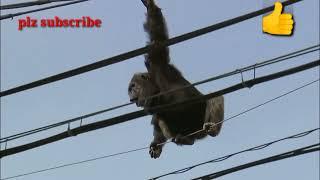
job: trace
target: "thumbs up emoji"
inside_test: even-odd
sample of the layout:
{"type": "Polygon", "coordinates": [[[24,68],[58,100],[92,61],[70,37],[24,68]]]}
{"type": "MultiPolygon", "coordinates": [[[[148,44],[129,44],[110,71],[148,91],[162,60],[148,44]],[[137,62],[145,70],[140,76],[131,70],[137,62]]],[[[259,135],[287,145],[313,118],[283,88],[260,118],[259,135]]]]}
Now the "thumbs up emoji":
{"type": "Polygon", "coordinates": [[[263,31],[264,32],[275,35],[290,35],[292,34],[293,24],[294,22],[291,14],[282,14],[282,5],[280,2],[276,2],[275,5],[274,11],[270,14],[264,17],[262,21],[263,31]]]}

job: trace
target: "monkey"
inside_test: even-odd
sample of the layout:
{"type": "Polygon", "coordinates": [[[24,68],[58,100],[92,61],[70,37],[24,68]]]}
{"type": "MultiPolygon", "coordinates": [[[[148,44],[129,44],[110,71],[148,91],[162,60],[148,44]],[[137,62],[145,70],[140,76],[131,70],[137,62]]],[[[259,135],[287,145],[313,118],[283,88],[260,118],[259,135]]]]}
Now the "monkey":
{"type": "MultiPolygon", "coordinates": [[[[193,86],[154,97],[152,96],[171,90],[187,86],[191,84],[174,65],[170,63],[169,48],[164,46],[164,42],[169,39],[166,23],[160,8],[155,4],[154,0],[141,0],[147,10],[146,17],[146,21],[144,24],[144,29],[148,35],[149,39],[147,43],[151,48],[149,52],[145,55],[145,64],[147,72],[134,74],[129,84],[128,90],[128,94],[131,102],[135,102],[137,106],[146,108],[180,101],[195,97],[203,96],[204,95],[193,86]]],[[[153,126],[153,140],[150,145],[149,152],[150,156],[155,159],[160,157],[165,142],[170,139],[178,145],[193,145],[196,140],[201,139],[209,135],[213,137],[217,136],[220,132],[222,126],[222,122],[224,118],[224,97],[220,96],[203,102],[199,102],[189,105],[183,105],[176,107],[157,113],[153,113],[151,123],[153,126]],[[203,129],[203,131],[193,134],[193,133],[203,129]]]]}

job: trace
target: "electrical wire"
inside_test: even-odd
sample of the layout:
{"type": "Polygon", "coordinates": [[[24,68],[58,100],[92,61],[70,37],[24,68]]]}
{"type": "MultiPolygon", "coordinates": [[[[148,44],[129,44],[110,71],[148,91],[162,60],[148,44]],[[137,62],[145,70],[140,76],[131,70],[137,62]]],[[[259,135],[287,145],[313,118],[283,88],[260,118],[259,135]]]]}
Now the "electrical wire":
{"type": "MultiPolygon", "coordinates": [[[[287,92],[281,95],[264,102],[256,106],[250,108],[237,114],[223,120],[214,124],[214,126],[216,126],[223,123],[235,118],[242,115],[247,113],[258,108],[276,100],[288,95],[292,93],[308,86],[317,82],[319,82],[320,79],[318,79],[297,88],[287,92]]],[[[202,129],[199,129],[201,130],[196,131],[185,136],[186,137],[191,136],[195,134],[197,134],[206,130],[202,129]]],[[[171,139],[170,141],[166,141],[166,142],[158,144],[159,145],[163,145],[168,143],[174,139],[171,139]]]]}
{"type": "Polygon", "coordinates": [[[102,159],[109,158],[116,156],[117,156],[134,152],[139,151],[150,148],[148,147],[141,147],[143,148],[139,148],[122,152],[108,155],[103,156],[95,158],[93,158],[81,161],[74,162],[72,163],[64,164],[57,166],[49,168],[43,169],[22,174],[9,177],[8,177],[1,179],[0,180],[4,180],[11,179],[19,177],[26,176],[39,173],[53,170],[63,168],[70,166],[72,166],[85,163],[102,159]]]}
{"type": "Polygon", "coordinates": [[[77,121],[80,121],[86,118],[101,114],[107,112],[123,107],[133,104],[131,103],[127,103],[117,106],[116,106],[102,110],[91,113],[81,116],[77,117],[64,121],[45,126],[31,130],[20,133],[13,135],[7,137],[1,138],[0,143],[6,143],[13,140],[20,138],[37,133],[47,130],[67,124],[77,121]]]}
{"type": "Polygon", "coordinates": [[[193,180],[208,180],[213,179],[232,173],[245,169],[252,167],[258,166],[259,165],[268,163],[297,156],[313,152],[320,151],[320,143],[316,144],[297,149],[284,153],[273,156],[255,161],[238,166],[228,169],[211,174],[204,176],[192,179],[193,180]]]}
{"type": "MultiPolygon", "coordinates": [[[[30,175],[53,170],[67,167],[86,163],[94,161],[113,157],[138,151],[149,149],[149,147],[141,147],[143,148],[139,148],[131,150],[113,154],[107,155],[102,156],[74,162],[65,164],[58,165],[53,167],[43,169],[21,174],[8,177],[1,179],[0,180],[4,180],[16,178],[30,175]]],[[[223,161],[233,156],[247,152],[260,150],[279,142],[286,141],[292,139],[296,139],[304,137],[316,131],[319,131],[319,128],[318,128],[303,132],[287,137],[280,139],[267,143],[257,146],[235,153],[219,158],[216,160],[223,161]]],[[[171,174],[167,174],[152,179],[157,179],[171,174]]]]}
{"type": "MultiPolygon", "coordinates": [[[[51,83],[72,77],[81,74],[91,71],[117,63],[147,53],[151,49],[150,45],[144,47],[133,50],[116,56],[102,60],[97,62],[73,69],[68,71],[45,78],[26,84],[2,91],[0,93],[0,97],[6,96],[27,90],[47,84],[51,83]]],[[[207,27],[190,32],[170,39],[163,43],[165,46],[169,46],[203,35],[213,31],[227,27],[238,23],[264,14],[270,12],[274,10],[274,6],[269,6],[271,7],[264,8],[253,12],[224,21],[207,27]]],[[[284,7],[301,1],[303,0],[288,0],[282,3],[284,7]]],[[[10,16],[6,18],[10,18],[10,16]]]]}
{"type": "MultiPolygon", "coordinates": [[[[185,89],[206,83],[231,76],[251,70],[254,70],[254,74],[256,70],[256,69],[276,63],[291,59],[300,56],[317,51],[319,51],[319,44],[318,44],[306,48],[285,54],[256,64],[248,66],[226,73],[193,83],[192,84],[164,92],[154,95],[148,98],[153,98],[169,94],[170,93],[185,89]]],[[[10,141],[30,135],[37,133],[67,124],[77,121],[81,121],[86,118],[93,116],[111,111],[117,109],[133,104],[133,102],[129,102],[124,104],[105,109],[84,115],[63,121],[45,126],[27,131],[13,135],[8,136],[0,139],[0,143],[6,143],[10,141]]]]}
{"type": "Polygon", "coordinates": [[[171,103],[165,105],[161,105],[125,114],[111,118],[89,124],[83,125],[79,127],[71,129],[68,125],[68,130],[58,134],[42,139],[29,143],[7,149],[0,151],[0,158],[35,148],[67,138],[95,130],[122,123],[141,117],[151,114],[155,113],[164,112],[175,107],[183,105],[191,105],[195,103],[201,102],[226,94],[245,88],[250,87],[254,85],[262,83],[300,72],[316,67],[320,65],[320,60],[316,60],[299,66],[257,78],[255,77],[252,79],[226,88],[209,94],[198,97],[191,98],[171,103]]]}
{"type": "Polygon", "coordinates": [[[35,0],[37,1],[32,1],[19,3],[9,4],[0,6],[0,10],[5,10],[12,9],[23,8],[33,6],[48,4],[50,3],[57,2],[74,1],[72,0],[35,0]]]}
{"type": "Polygon", "coordinates": [[[308,135],[316,131],[319,131],[320,128],[316,128],[314,129],[297,134],[287,137],[280,139],[267,143],[250,148],[240,151],[221,157],[201,163],[188,167],[184,168],[168,173],[152,178],[148,179],[150,180],[154,180],[171,175],[179,174],[184,173],[193,169],[197,167],[205,165],[219,162],[224,161],[234,156],[248,152],[255,151],[257,151],[268,147],[269,146],[279,142],[287,140],[292,139],[300,138],[308,135]]]}
{"type": "MultiPolygon", "coordinates": [[[[66,6],[74,4],[81,3],[86,1],[90,1],[88,0],[75,0],[77,1],[73,1],[69,2],[56,5],[54,5],[46,7],[36,9],[32,10],[10,14],[1,15],[0,18],[0,20],[8,19],[12,19],[14,17],[26,14],[37,12],[50,9],[66,6]]],[[[1,93],[0,98],[2,95],[1,93]]]]}
{"type": "MultiPolygon", "coordinates": [[[[249,163],[250,167],[259,165],[258,162],[261,164],[278,160],[295,156],[320,150],[319,144],[315,144],[307,147],[302,148],[292,151],[274,156],[264,159],[251,163],[249,163]]],[[[68,166],[84,163],[104,158],[106,158],[129,153],[146,149],[149,147],[142,147],[144,148],[140,148],[132,150],[114,154],[88,160],[82,161],[75,163],[59,166],[55,168],[52,168],[39,171],[35,172],[37,173],[49,170],[51,170],[68,166]]],[[[64,6],[77,3],[83,2],[89,0],[79,0],[81,1],[77,1],[63,4],[55,6],[52,6],[35,10],[23,12],[22,13],[10,14],[2,16],[1,15],[0,19],[14,18],[13,17],[20,15],[52,8],[64,6]]],[[[205,176],[201,177],[201,179],[206,178],[213,178],[213,176],[218,177],[222,175],[220,174],[228,174],[239,170],[239,167],[237,170],[233,169],[232,170],[232,171],[225,170],[220,172],[205,176]],[[227,171],[229,172],[224,172],[227,171]]],[[[268,144],[268,145],[261,147],[263,146],[250,150],[253,151],[263,149],[267,147],[272,144],[268,144]]],[[[10,9],[9,6],[1,6],[1,9],[5,8],[10,9]]],[[[3,96],[10,95],[8,94],[2,95],[4,94],[2,93],[7,91],[8,90],[1,92],[1,97],[3,96]]],[[[305,136],[311,133],[311,132],[306,133],[308,134],[300,135],[300,137],[301,137],[305,136]]],[[[30,174],[22,174],[24,175],[14,176],[17,177],[24,176],[30,174]]],[[[181,42],[183,41],[177,39],[176,43],[181,42]]],[[[10,179],[15,177],[7,177],[9,178],[4,178],[6,179],[10,179]]],[[[319,128],[315,129],[311,131],[319,130],[319,128]]],[[[291,137],[294,138],[300,138],[297,136],[295,137],[291,137]]],[[[53,0],[52,2],[56,2],[58,1],[53,0]]],[[[230,157],[222,160],[225,160],[231,157],[230,155],[230,157]]],[[[169,43],[168,43],[168,45],[173,45],[169,43]]],[[[116,108],[120,106],[117,106],[113,108],[116,108]]],[[[158,107],[154,108],[152,109],[157,109],[158,107]]],[[[66,1],[71,1],[69,0],[63,0],[66,1]]],[[[40,85],[39,85],[35,87],[42,86],[40,85]]],[[[288,4],[293,4],[289,2],[288,4]]],[[[297,2],[299,1],[301,0],[297,0],[297,2]]],[[[320,63],[316,63],[314,64],[318,64],[320,63]]],[[[130,104],[132,103],[128,103],[126,104],[130,104]]],[[[311,51],[314,52],[315,50],[311,51]]],[[[47,83],[44,84],[48,84],[48,81],[47,83]]],[[[244,169],[243,166],[242,169],[244,169]]],[[[46,3],[41,3],[44,4],[46,3]]],[[[74,76],[76,75],[71,75],[74,76]]],[[[59,80],[54,80],[57,81],[59,80]]],[[[32,88],[27,88],[30,89],[32,88]]],[[[124,105],[119,105],[122,106],[124,105]]],[[[233,118],[235,117],[230,117],[233,118]]]]}

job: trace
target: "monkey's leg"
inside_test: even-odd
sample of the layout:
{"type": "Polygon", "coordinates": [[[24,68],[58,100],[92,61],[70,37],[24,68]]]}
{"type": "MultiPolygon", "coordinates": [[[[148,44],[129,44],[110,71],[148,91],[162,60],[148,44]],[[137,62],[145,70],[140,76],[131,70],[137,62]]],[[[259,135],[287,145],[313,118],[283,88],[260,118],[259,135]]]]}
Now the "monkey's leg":
{"type": "Polygon", "coordinates": [[[213,137],[217,136],[220,132],[223,123],[224,117],[224,100],[223,96],[219,96],[219,97],[214,98],[207,101],[206,111],[204,124],[203,127],[206,130],[207,134],[213,137]]]}
{"type": "Polygon", "coordinates": [[[150,145],[149,152],[151,158],[156,158],[160,157],[162,150],[162,149],[164,145],[163,143],[166,142],[167,139],[166,138],[163,134],[160,127],[159,126],[159,121],[160,121],[158,116],[157,115],[153,115],[152,119],[152,123],[154,127],[154,131],[153,132],[154,138],[150,145]]]}

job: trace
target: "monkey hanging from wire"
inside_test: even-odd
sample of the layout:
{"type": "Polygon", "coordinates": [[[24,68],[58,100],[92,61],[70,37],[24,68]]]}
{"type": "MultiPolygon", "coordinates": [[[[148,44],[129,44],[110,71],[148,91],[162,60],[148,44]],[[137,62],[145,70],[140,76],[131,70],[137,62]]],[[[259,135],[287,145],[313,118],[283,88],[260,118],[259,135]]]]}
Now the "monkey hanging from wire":
{"type": "MultiPolygon", "coordinates": [[[[168,38],[168,33],[165,20],[160,9],[153,0],[141,0],[144,5],[147,9],[146,20],[144,24],[144,28],[147,33],[149,38],[148,45],[151,45],[151,50],[145,56],[145,65],[148,71],[143,73],[136,73],[129,84],[128,93],[131,101],[136,103],[137,106],[146,108],[160,105],[173,103],[195,97],[203,96],[202,93],[192,86],[184,89],[172,92],[152,98],[147,98],[149,97],[178,88],[190,85],[190,82],[186,80],[178,69],[170,63],[169,48],[163,44],[168,38]]],[[[151,123],[154,127],[153,140],[150,145],[149,153],[152,158],[159,158],[164,144],[169,138],[178,145],[193,145],[195,140],[204,138],[208,135],[213,136],[217,136],[220,132],[222,126],[222,122],[224,118],[224,100],[223,95],[203,102],[200,102],[189,105],[183,105],[169,109],[163,112],[153,114],[151,123]],[[202,129],[204,130],[194,134],[191,134],[202,129]]]]}

